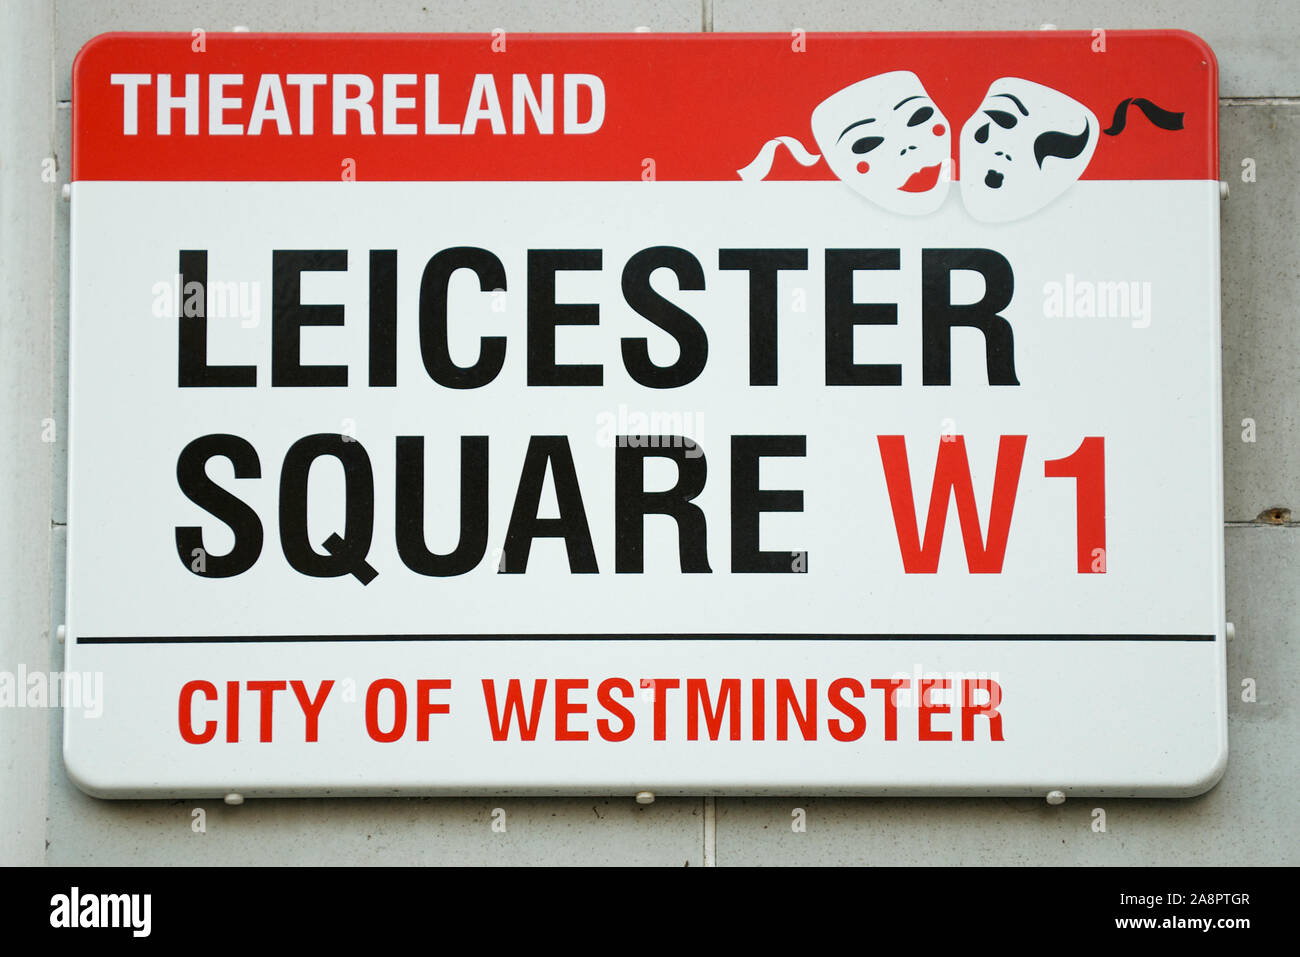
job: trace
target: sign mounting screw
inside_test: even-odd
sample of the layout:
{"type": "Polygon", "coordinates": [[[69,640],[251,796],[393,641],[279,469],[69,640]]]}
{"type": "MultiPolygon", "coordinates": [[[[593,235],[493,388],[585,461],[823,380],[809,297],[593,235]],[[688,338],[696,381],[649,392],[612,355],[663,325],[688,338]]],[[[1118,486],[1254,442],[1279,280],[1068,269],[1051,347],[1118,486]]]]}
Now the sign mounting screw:
{"type": "Polygon", "coordinates": [[[648,805],[654,803],[655,799],[655,795],[652,791],[646,790],[641,790],[635,794],[636,803],[643,805],[648,805]]]}
{"type": "Polygon", "coordinates": [[[1066,800],[1066,796],[1064,792],[1060,790],[1051,790],[1046,796],[1047,803],[1054,806],[1063,804],[1066,800]]]}

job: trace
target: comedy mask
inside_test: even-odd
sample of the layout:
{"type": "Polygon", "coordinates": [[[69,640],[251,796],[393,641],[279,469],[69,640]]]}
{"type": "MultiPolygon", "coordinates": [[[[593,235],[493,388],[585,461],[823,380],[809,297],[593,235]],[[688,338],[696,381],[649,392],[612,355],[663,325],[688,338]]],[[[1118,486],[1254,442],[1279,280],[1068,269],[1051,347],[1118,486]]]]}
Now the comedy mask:
{"type": "Polygon", "coordinates": [[[933,212],[944,201],[951,182],[951,126],[913,72],[897,71],[870,77],[834,93],[816,107],[810,120],[814,137],[833,173],[855,191],[886,210],[913,216],[933,212]]]}

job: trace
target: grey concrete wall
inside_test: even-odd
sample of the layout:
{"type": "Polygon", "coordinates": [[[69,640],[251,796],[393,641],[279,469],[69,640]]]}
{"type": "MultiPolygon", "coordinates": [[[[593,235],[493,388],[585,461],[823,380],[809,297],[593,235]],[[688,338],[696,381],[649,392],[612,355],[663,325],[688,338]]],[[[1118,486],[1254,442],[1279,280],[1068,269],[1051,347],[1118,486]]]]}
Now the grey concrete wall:
{"type": "MultiPolygon", "coordinates": [[[[56,284],[66,286],[66,273],[56,280],[54,264],[54,226],[59,185],[68,173],[45,162],[54,158],[53,13],[44,3],[21,2],[0,4],[0,211],[0,423],[4,452],[0,454],[0,648],[0,669],[13,670],[20,663],[42,668],[52,649],[50,627],[52,464],[54,446],[52,383],[52,298],[56,284]]],[[[40,861],[43,857],[48,757],[45,743],[49,712],[0,708],[0,861],[40,861]]]]}
{"type": "Polygon", "coordinates": [[[1071,801],[1060,807],[1019,799],[674,799],[643,808],[625,800],[409,799],[260,801],[233,808],[214,802],[101,802],[84,796],[67,780],[58,751],[59,720],[37,712],[0,711],[0,862],[71,864],[437,863],[750,864],[1233,864],[1300,863],[1299,720],[1289,692],[1300,685],[1299,527],[1278,510],[1300,506],[1300,232],[1296,183],[1300,168],[1300,6],[1285,0],[1096,2],[1062,5],[1030,0],[987,0],[981,4],[749,0],[563,3],[290,0],[274,5],[236,0],[55,0],[54,5],[5,0],[0,56],[6,98],[0,105],[0,302],[0,413],[13,455],[0,458],[0,574],[6,584],[0,617],[0,667],[62,660],[50,623],[62,620],[68,211],[39,174],[43,156],[59,156],[59,183],[66,181],[71,61],[83,42],[102,31],[218,29],[375,31],[602,30],[904,30],[1164,27],[1188,28],[1208,39],[1220,59],[1222,176],[1233,186],[1223,216],[1224,396],[1228,615],[1237,625],[1228,660],[1230,760],[1225,779],[1207,795],[1184,801],[1071,801]],[[1253,678],[1258,700],[1243,703],[1238,688],[1253,678]],[[1106,811],[1106,833],[1091,829],[1097,805],[1106,811]],[[495,807],[505,810],[506,832],[491,829],[495,807]],[[1255,442],[1242,441],[1244,418],[1255,422],[1255,442]],[[205,810],[206,832],[193,829],[195,807],[205,810]],[[54,441],[41,441],[46,418],[55,418],[54,441]],[[1253,160],[1254,183],[1241,178],[1245,159],[1253,160]],[[807,830],[791,829],[800,808],[807,830]]]}

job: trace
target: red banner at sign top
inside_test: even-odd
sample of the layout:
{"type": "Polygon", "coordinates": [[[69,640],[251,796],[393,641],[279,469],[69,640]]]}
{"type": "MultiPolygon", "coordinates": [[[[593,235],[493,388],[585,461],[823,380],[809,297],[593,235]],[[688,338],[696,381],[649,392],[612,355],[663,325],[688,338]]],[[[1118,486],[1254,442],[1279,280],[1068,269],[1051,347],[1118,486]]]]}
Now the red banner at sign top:
{"type": "Polygon", "coordinates": [[[756,178],[824,180],[838,176],[826,160],[836,148],[862,154],[858,170],[929,135],[949,143],[957,179],[960,139],[1011,130],[1016,124],[1039,165],[1070,153],[1086,129],[1094,151],[1081,178],[1095,180],[1217,180],[1217,67],[1208,45],[1190,33],[1120,31],[951,34],[713,34],[547,35],[493,34],[418,35],[250,34],[106,34],[89,42],[76,59],[73,81],[73,179],[111,181],[594,181],[738,181],[744,168],[756,178]],[[823,130],[814,129],[813,112],[825,102],[823,130]]]}

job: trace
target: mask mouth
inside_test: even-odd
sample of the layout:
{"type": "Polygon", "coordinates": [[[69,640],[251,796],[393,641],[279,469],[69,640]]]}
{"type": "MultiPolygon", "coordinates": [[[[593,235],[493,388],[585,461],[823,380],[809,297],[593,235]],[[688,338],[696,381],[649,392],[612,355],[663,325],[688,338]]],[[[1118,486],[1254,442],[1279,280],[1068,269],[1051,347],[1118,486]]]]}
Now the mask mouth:
{"type": "Polygon", "coordinates": [[[912,193],[920,193],[929,191],[938,183],[943,163],[937,163],[932,166],[924,167],[911,175],[905,183],[897,189],[901,191],[912,193]]]}
{"type": "Polygon", "coordinates": [[[992,169],[989,169],[984,179],[985,185],[993,189],[999,189],[1003,184],[1004,178],[1004,174],[992,169]]]}

